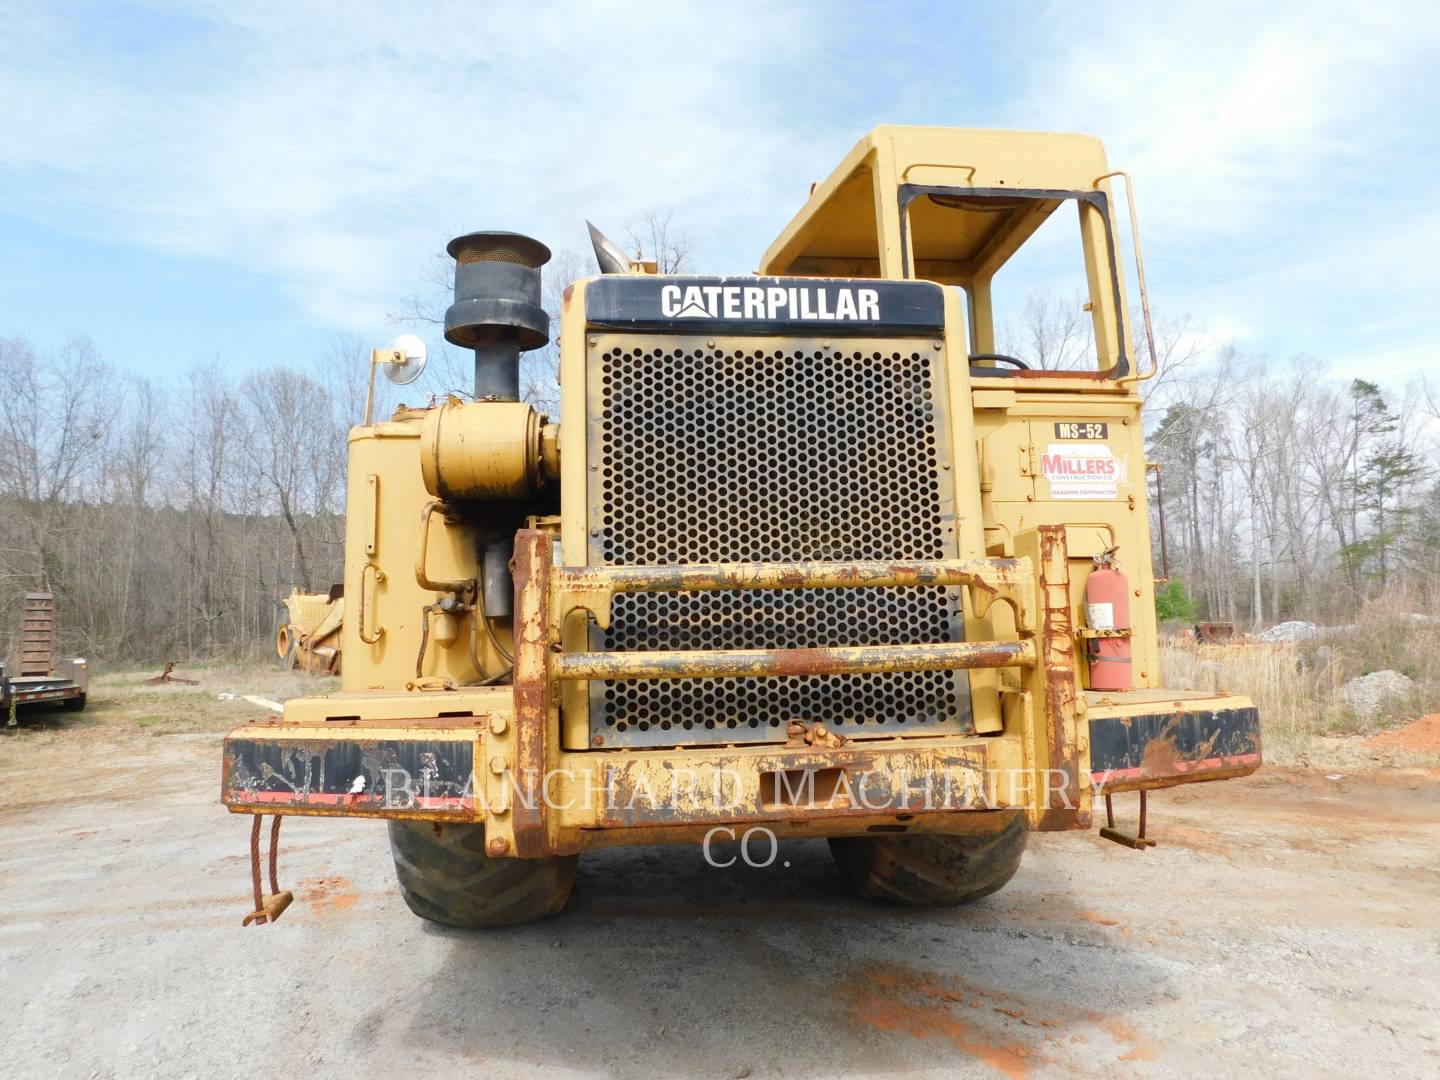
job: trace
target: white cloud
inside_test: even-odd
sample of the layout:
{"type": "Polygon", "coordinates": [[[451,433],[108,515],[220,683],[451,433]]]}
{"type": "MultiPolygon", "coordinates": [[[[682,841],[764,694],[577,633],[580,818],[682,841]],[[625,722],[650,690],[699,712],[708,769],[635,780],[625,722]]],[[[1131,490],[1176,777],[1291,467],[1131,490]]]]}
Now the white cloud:
{"type": "MultiPolygon", "coordinates": [[[[586,215],[615,227],[645,204],[671,203],[685,223],[710,219],[718,205],[769,205],[786,193],[781,164],[804,149],[755,90],[770,63],[814,63],[822,42],[799,14],[755,2],[716,6],[586,4],[541,10],[529,5],[421,7],[355,3],[324,11],[295,5],[193,5],[180,16],[155,12],[147,31],[162,38],[162,68],[137,63],[134,40],[83,65],[75,60],[87,36],[85,12],[32,15],[0,62],[0,121],[10,135],[0,147],[0,175],[11,174],[11,207],[71,231],[239,263],[277,276],[317,321],[338,325],[372,321],[413,285],[419,265],[457,231],[486,226],[529,231],[555,244],[578,243],[586,215]],[[762,25],[768,45],[755,48],[762,25]]],[[[127,28],[104,26],[104,44],[117,47],[127,28]]]]}
{"type": "Polygon", "coordinates": [[[1105,139],[1113,162],[1135,173],[1156,309],[1243,337],[1256,351],[1360,354],[1370,327],[1380,348],[1411,349],[1436,337],[1434,246],[1440,152],[1432,131],[1440,88],[1431,71],[1440,22],[1427,8],[1396,5],[1207,6],[1061,5],[999,14],[896,24],[885,9],[831,5],[631,3],[391,5],[358,1],[326,10],[297,4],[192,2],[178,7],[86,8],[38,5],[9,14],[0,50],[0,175],[6,208],[84,238],[112,240],[243,266],[278,282],[320,326],[370,327],[415,285],[421,266],[456,231],[485,226],[526,230],[556,247],[583,246],[583,217],[615,231],[642,206],[667,203],[697,240],[696,265],[715,271],[747,271],[805,193],[872,122],[887,120],[1094,131],[1105,139]],[[990,47],[981,63],[966,65],[977,29],[990,47]]]}
{"type": "Polygon", "coordinates": [[[1242,4],[1054,7],[1007,118],[1011,123],[1090,131],[1104,137],[1112,163],[1134,174],[1154,299],[1161,311],[1189,311],[1206,326],[1231,328],[1245,346],[1271,355],[1361,353],[1361,324],[1389,326],[1370,341],[1373,355],[1395,361],[1397,378],[1414,362],[1410,342],[1440,330],[1434,295],[1440,276],[1425,254],[1435,230],[1440,154],[1431,119],[1440,100],[1432,65],[1440,50],[1440,21],[1429,7],[1382,2],[1361,5],[1324,3],[1299,6],[1242,4]]]}
{"type": "Polygon", "coordinates": [[[1273,207],[1333,195],[1337,183],[1353,182],[1359,171],[1380,166],[1380,148],[1419,119],[1406,93],[1436,95],[1430,75],[1440,23],[1386,3],[1340,6],[1173,5],[1137,11],[1132,5],[1071,8],[1050,27],[1053,52],[1045,48],[1012,112],[1103,135],[1113,162],[1137,174],[1145,201],[1165,199],[1164,231],[1187,236],[1216,230],[1234,234],[1270,217],[1273,207]]]}

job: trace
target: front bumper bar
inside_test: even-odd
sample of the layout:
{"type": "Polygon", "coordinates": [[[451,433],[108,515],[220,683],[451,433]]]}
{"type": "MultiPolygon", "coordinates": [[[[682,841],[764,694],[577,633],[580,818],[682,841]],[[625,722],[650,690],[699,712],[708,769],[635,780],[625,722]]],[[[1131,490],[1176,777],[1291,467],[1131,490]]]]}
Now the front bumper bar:
{"type": "MultiPolygon", "coordinates": [[[[705,567],[554,567],[552,538],[536,530],[517,534],[514,687],[356,694],[292,700],[282,721],[249,724],[227,738],[222,798],[234,812],[371,816],[485,823],[489,852],[533,858],[615,844],[697,839],[715,825],[765,824],[781,835],[855,835],[876,827],[963,832],[971,810],[1023,809],[1033,829],[1087,828],[1093,782],[1146,787],[1251,771],[1258,763],[1258,741],[1245,737],[1224,744],[1220,771],[1203,754],[1219,745],[1173,739],[1167,772],[1158,754],[1128,743],[1105,758],[1110,776],[1093,776],[1086,707],[1077,686],[1064,529],[1046,526],[1016,536],[1017,558],[907,563],[735,564],[705,567]],[[1006,669],[990,688],[987,707],[997,721],[988,735],[907,737],[799,745],[697,746],[641,751],[562,746],[560,711],[564,687],[592,679],[736,677],[948,669],[1006,669]],[[586,652],[588,619],[606,626],[615,592],[739,588],[824,588],[940,584],[966,588],[971,632],[998,600],[1009,609],[1003,640],[804,650],[618,653],[586,652]],[[926,786],[948,793],[932,805],[926,786]]],[[[1089,703],[1091,715],[1139,732],[1138,712],[1176,714],[1171,705],[1141,701],[1133,708],[1098,699],[1089,703]]],[[[1253,706],[1234,698],[1177,711],[1238,710],[1240,728],[1254,732],[1253,706]]],[[[1107,749],[1121,729],[1106,727],[1107,749]]]]}
{"type": "MultiPolygon", "coordinates": [[[[1033,828],[1082,828],[1089,824],[1089,779],[1082,769],[1086,743],[1077,715],[1077,689],[1064,529],[1046,526],[1017,536],[1017,558],[902,562],[840,562],[661,567],[555,567],[551,537],[533,529],[517,533],[513,570],[516,588],[514,726],[493,739],[485,754],[519,777],[544,776],[578,755],[561,751],[560,685],[590,679],[740,677],[1007,667],[1017,671],[1008,693],[997,696],[1010,701],[1009,758],[1029,779],[1024,806],[1033,828]],[[967,589],[966,618],[983,620],[997,601],[1008,606],[1015,633],[1011,640],[819,649],[601,653],[564,648],[585,641],[588,619],[603,629],[610,625],[612,599],[616,593],[734,589],[794,589],[955,585],[967,589]]],[[[519,802],[492,823],[509,850],[525,858],[543,855],[567,846],[570,829],[547,799],[519,802]]],[[[731,749],[719,753],[745,765],[750,805],[771,818],[790,819],[802,813],[799,807],[763,804],[763,777],[797,770],[762,766],[763,755],[801,754],[801,748],[756,748],[758,755],[731,749]]],[[[626,767],[653,777],[665,775],[683,756],[662,751],[631,755],[626,767]]],[[[736,820],[734,805],[708,814],[703,806],[683,818],[694,825],[736,820]]],[[[967,747],[967,764],[990,762],[998,748],[987,748],[983,739],[956,740],[967,747]]],[[[886,758],[917,748],[913,740],[898,737],[866,751],[886,758]]],[[[598,817],[593,828],[625,827],[625,822],[598,817]]],[[[861,813],[852,805],[825,808],[838,814],[861,813]]]]}

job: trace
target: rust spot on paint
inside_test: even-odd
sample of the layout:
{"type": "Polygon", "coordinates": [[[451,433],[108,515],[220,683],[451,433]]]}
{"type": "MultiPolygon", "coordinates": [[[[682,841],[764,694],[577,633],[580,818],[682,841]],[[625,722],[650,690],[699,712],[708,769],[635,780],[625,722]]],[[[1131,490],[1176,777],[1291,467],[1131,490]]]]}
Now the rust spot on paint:
{"type": "MultiPolygon", "coordinates": [[[[549,580],[552,558],[550,538],[538,530],[522,530],[516,533],[513,569],[516,599],[516,628],[513,685],[515,737],[515,774],[527,778],[544,776],[547,757],[546,732],[550,717],[550,687],[548,665],[549,637],[549,580]]],[[[523,857],[539,857],[548,851],[547,805],[545,799],[534,799],[528,804],[517,800],[512,827],[516,853],[523,857]]]]}
{"type": "Polygon", "coordinates": [[[1157,777],[1171,775],[1184,770],[1181,758],[1174,741],[1175,721],[1171,721],[1157,738],[1153,739],[1146,745],[1140,767],[1144,777],[1157,777]]]}

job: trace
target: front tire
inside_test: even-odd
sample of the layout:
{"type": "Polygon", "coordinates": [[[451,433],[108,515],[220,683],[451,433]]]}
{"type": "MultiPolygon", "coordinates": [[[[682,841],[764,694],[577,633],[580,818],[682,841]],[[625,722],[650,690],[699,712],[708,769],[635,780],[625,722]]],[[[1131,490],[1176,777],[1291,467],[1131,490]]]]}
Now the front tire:
{"type": "Polygon", "coordinates": [[[407,906],[420,917],[439,924],[466,929],[508,927],[533,922],[559,913],[568,901],[578,865],[578,855],[540,859],[492,858],[486,855],[483,825],[457,825],[393,820],[389,822],[389,837],[398,881],[407,906]]]}
{"type": "Polygon", "coordinates": [[[849,888],[863,898],[907,906],[951,906],[976,900],[1002,888],[1017,873],[1028,837],[1024,815],[1012,812],[998,827],[975,835],[918,834],[830,838],[831,852],[849,888]]]}
{"type": "Polygon", "coordinates": [[[287,671],[294,671],[301,659],[297,655],[300,648],[297,644],[300,635],[295,627],[283,621],[275,630],[275,651],[279,658],[279,664],[287,671]]]}

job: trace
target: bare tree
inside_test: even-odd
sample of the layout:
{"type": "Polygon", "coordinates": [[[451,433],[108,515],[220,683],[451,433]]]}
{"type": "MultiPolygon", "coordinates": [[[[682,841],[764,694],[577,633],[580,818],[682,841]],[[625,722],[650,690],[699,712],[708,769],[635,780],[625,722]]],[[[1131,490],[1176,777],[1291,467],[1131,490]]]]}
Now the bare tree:
{"type": "MultiPolygon", "coordinates": [[[[333,404],[336,423],[346,429],[362,422],[371,353],[371,346],[357,333],[341,333],[336,335],[319,365],[323,383],[333,404]]],[[[377,399],[381,389],[377,384],[377,399]]],[[[378,408],[377,415],[385,415],[378,408]]]]}
{"type": "Polygon", "coordinates": [[[674,225],[674,212],[672,206],[643,207],[637,218],[625,224],[624,231],[629,247],[641,258],[654,259],[659,274],[674,274],[689,268],[689,261],[693,251],[693,242],[689,234],[674,225]]]}
{"type": "Polygon", "coordinates": [[[115,479],[111,499],[114,512],[118,565],[109,568],[115,598],[109,647],[124,639],[132,629],[132,606],[145,603],[152,594],[146,589],[147,569],[152,560],[148,524],[158,476],[165,462],[167,417],[162,392],[154,382],[142,379],[131,380],[120,420],[120,431],[109,462],[115,479]]]}
{"type": "Polygon", "coordinates": [[[313,588],[316,582],[306,547],[317,511],[335,512],[335,487],[343,459],[333,407],[325,388],[298,372],[276,369],[251,374],[242,381],[240,391],[246,421],[244,432],[247,465],[254,472],[263,501],[284,521],[293,557],[290,579],[302,588],[313,588]]]}
{"type": "MultiPolygon", "coordinates": [[[[1215,344],[1211,337],[1197,329],[1189,315],[1170,316],[1161,314],[1151,317],[1158,370],[1153,378],[1139,385],[1147,404],[1165,401],[1170,387],[1181,382],[1214,351],[1215,344]]],[[[1131,319],[1136,345],[1135,365],[1143,371],[1150,366],[1149,342],[1145,322],[1139,312],[1132,312],[1131,319]]]]}
{"type": "Polygon", "coordinates": [[[562,249],[556,253],[546,269],[543,281],[543,304],[550,318],[550,334],[546,345],[522,356],[521,377],[522,399],[531,402],[539,410],[556,419],[560,418],[560,355],[559,342],[566,295],[571,285],[590,271],[588,260],[572,249],[562,249]]]}
{"type": "Polygon", "coordinates": [[[23,515],[34,586],[63,589],[64,569],[58,557],[56,530],[62,527],[66,501],[81,496],[87,469],[99,459],[108,440],[113,412],[112,375],[88,338],[78,337],[68,340],[58,353],[42,362],[23,340],[0,340],[0,436],[5,452],[0,454],[0,491],[27,509],[23,515]]]}
{"type": "Polygon", "coordinates": [[[183,648],[188,655],[209,654],[215,647],[227,597],[232,592],[228,570],[234,549],[225,543],[228,521],[239,507],[234,493],[238,471],[237,447],[240,442],[239,405],[229,387],[214,373],[214,366],[197,366],[187,374],[180,422],[178,496],[185,513],[183,555],[186,587],[182,602],[176,603],[176,614],[183,636],[183,648]]]}
{"type": "Polygon", "coordinates": [[[450,302],[454,281],[454,262],[446,252],[433,252],[417,272],[417,290],[400,298],[395,309],[387,314],[388,322],[419,326],[443,326],[445,311],[450,302]]]}
{"type": "Polygon", "coordinates": [[[1066,370],[1093,369],[1098,365],[1091,314],[1085,310],[1085,299],[1078,292],[1068,299],[1060,299],[1045,290],[1028,293],[1016,324],[1007,323],[1001,327],[998,346],[1001,352],[1021,358],[1035,368],[1049,370],[1066,370]]]}

